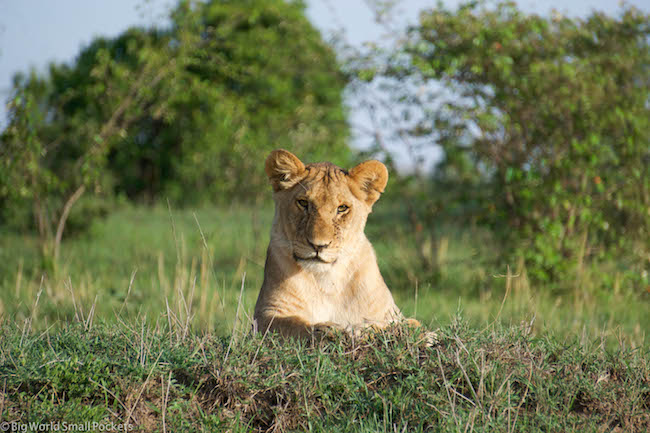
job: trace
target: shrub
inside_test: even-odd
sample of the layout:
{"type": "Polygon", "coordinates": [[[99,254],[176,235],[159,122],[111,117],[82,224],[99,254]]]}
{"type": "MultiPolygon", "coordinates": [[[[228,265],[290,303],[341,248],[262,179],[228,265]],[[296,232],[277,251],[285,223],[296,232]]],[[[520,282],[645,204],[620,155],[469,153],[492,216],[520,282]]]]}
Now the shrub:
{"type": "MultiPolygon", "coordinates": [[[[574,281],[586,266],[624,255],[638,283],[647,260],[650,231],[650,144],[648,65],[650,60],[648,16],[629,6],[617,18],[595,13],[585,19],[573,19],[554,14],[550,17],[524,14],[511,1],[489,5],[484,2],[468,2],[451,11],[441,6],[421,14],[419,24],[411,29],[408,43],[399,50],[379,75],[402,84],[398,97],[410,101],[409,111],[421,110],[410,134],[440,145],[446,154],[436,176],[441,185],[468,186],[481,204],[483,219],[500,228],[511,255],[524,255],[529,273],[539,281],[574,281]],[[415,92],[437,91],[433,98],[414,96],[415,92]],[[442,93],[434,83],[442,84],[447,91],[442,93]]],[[[455,200],[467,200],[468,190],[461,188],[455,200]]]]}

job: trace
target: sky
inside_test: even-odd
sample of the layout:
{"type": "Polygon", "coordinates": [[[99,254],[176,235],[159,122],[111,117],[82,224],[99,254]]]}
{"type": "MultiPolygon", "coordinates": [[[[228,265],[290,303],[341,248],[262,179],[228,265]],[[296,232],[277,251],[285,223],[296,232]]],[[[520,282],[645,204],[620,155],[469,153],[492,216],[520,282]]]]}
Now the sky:
{"type": "MultiPolygon", "coordinates": [[[[6,126],[6,111],[4,103],[10,95],[13,75],[18,72],[28,72],[32,68],[44,72],[50,62],[72,62],[81,48],[87,45],[97,36],[114,37],[131,26],[150,26],[164,24],[166,12],[175,4],[173,0],[0,0],[0,102],[0,130],[6,126]]],[[[391,39],[386,34],[386,27],[378,24],[368,4],[373,0],[307,0],[307,16],[316,27],[320,29],[326,39],[342,32],[348,42],[357,46],[369,41],[380,41],[391,39]]],[[[585,16],[594,9],[614,14],[621,8],[617,0],[517,0],[519,7],[525,11],[545,14],[554,9],[568,16],[585,16]]],[[[436,5],[437,0],[403,0],[398,2],[391,18],[393,28],[416,22],[419,10],[436,5]]],[[[633,0],[626,2],[646,12],[650,12],[650,0],[633,0]]],[[[358,113],[352,123],[362,123],[367,121],[358,113]]],[[[444,0],[447,6],[458,4],[459,0],[444,0]]],[[[364,147],[358,136],[352,144],[358,147],[364,147]]]]}

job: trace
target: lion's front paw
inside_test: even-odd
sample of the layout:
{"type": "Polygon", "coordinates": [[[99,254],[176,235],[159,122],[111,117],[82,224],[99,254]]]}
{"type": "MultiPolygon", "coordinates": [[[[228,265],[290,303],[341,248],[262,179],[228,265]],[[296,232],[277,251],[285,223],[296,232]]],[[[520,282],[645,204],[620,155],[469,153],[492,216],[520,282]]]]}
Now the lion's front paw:
{"type": "Polygon", "coordinates": [[[312,336],[319,338],[324,338],[330,340],[334,339],[337,333],[339,333],[344,330],[337,324],[332,322],[321,322],[323,323],[318,323],[311,326],[311,330],[312,336]]]}

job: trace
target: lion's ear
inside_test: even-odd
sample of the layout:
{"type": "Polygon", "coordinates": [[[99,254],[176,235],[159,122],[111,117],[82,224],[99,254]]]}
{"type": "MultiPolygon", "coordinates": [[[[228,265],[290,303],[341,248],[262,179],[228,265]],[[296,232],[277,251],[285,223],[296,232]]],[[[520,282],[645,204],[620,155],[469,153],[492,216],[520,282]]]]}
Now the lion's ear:
{"type": "Polygon", "coordinates": [[[381,193],[383,192],[388,180],[388,171],[384,164],[375,160],[370,160],[360,164],[350,170],[349,174],[353,181],[352,184],[355,187],[352,192],[359,198],[365,201],[368,205],[372,205],[378,200],[381,193]]]}
{"type": "Polygon", "coordinates": [[[266,160],[265,169],[267,175],[272,185],[274,191],[278,191],[289,188],[296,184],[300,179],[300,175],[304,172],[305,167],[298,157],[297,157],[290,152],[282,149],[278,149],[271,152],[266,160]]]}

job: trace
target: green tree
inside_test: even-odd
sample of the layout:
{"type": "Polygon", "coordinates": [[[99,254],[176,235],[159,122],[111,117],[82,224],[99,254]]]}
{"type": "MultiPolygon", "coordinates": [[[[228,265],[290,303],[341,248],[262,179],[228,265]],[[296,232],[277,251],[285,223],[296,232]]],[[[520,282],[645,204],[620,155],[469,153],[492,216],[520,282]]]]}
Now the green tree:
{"type": "Polygon", "coordinates": [[[43,238],[52,240],[56,256],[62,233],[74,204],[82,198],[122,195],[148,204],[165,197],[185,205],[206,201],[226,203],[234,199],[255,201],[268,190],[262,165],[265,154],[273,148],[288,147],[310,159],[328,158],[346,164],[349,153],[342,93],[346,81],[339,69],[335,55],[304,16],[304,4],[279,0],[214,1],[208,2],[181,1],[171,14],[171,27],[162,29],[130,29],[114,39],[98,38],[83,50],[72,65],[51,65],[46,75],[16,76],[8,128],[1,134],[0,217],[6,223],[12,215],[32,216],[43,238]]]}
{"type": "MultiPolygon", "coordinates": [[[[127,66],[110,58],[102,47],[107,41],[99,40],[93,44],[93,55],[83,51],[74,67],[51,65],[47,78],[32,74],[28,77],[18,75],[15,79],[14,96],[10,102],[10,123],[1,136],[0,156],[3,166],[3,175],[0,179],[0,200],[3,204],[3,216],[5,220],[12,214],[32,215],[42,239],[45,255],[57,258],[66,223],[74,206],[88,189],[97,195],[111,194],[107,189],[112,183],[107,169],[108,157],[114,143],[123,138],[130,127],[146,112],[163,113],[168,102],[163,98],[158,99],[152,96],[170,88],[163,86],[163,81],[174,75],[174,61],[148,43],[139,47],[138,56],[132,64],[127,66]],[[26,212],[24,206],[31,202],[26,212]]],[[[141,31],[134,30],[127,33],[131,38],[143,35],[141,31]]]]}
{"type": "Polygon", "coordinates": [[[309,160],[332,159],[341,163],[348,163],[349,151],[345,143],[348,133],[342,101],[342,92],[347,81],[340,70],[333,50],[322,41],[319,33],[304,16],[304,5],[300,2],[246,0],[242,1],[216,1],[205,3],[182,3],[173,15],[178,29],[191,29],[192,49],[188,51],[187,87],[176,111],[174,129],[180,130],[179,142],[183,143],[182,158],[173,160],[174,175],[164,187],[165,193],[177,198],[202,194],[214,201],[230,200],[235,194],[255,199],[266,192],[266,181],[260,163],[264,154],[277,147],[293,148],[309,160]]]}
{"type": "MultiPolygon", "coordinates": [[[[530,273],[539,280],[573,282],[586,265],[621,252],[630,260],[628,269],[639,277],[648,265],[650,226],[650,113],[648,108],[650,76],[649,17],[632,7],[625,7],[617,18],[595,12],[586,19],[573,19],[554,14],[550,17],[522,13],[513,2],[468,2],[451,11],[442,6],[422,12],[419,24],[410,31],[408,44],[395,55],[380,75],[402,83],[440,83],[452,98],[419,99],[422,117],[410,131],[412,135],[428,137],[447,153],[437,177],[460,181],[482,179],[479,194],[492,223],[504,230],[510,251],[524,256],[530,273]]],[[[402,93],[413,94],[413,85],[403,85],[402,93]]]]}

